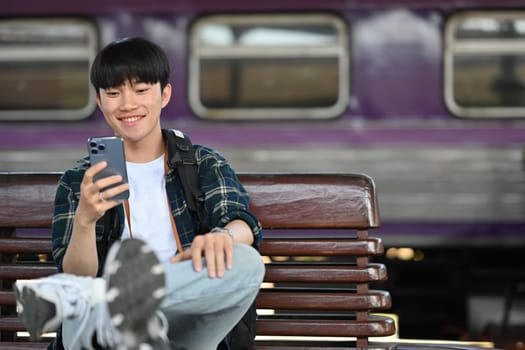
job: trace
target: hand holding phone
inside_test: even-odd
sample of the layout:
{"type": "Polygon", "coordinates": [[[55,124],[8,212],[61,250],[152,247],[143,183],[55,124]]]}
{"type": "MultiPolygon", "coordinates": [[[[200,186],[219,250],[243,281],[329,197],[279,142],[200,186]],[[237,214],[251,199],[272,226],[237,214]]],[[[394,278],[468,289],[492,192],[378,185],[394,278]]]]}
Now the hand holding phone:
{"type": "MultiPolygon", "coordinates": [[[[104,188],[103,191],[128,182],[127,175],[123,141],[122,137],[93,137],[88,139],[87,146],[90,160],[92,165],[96,164],[102,161],[106,161],[108,166],[94,176],[94,181],[107,177],[115,175],[122,175],[123,181],[111,186],[104,188]]],[[[125,191],[107,200],[123,200],[129,198],[129,191],[125,191]]]]}

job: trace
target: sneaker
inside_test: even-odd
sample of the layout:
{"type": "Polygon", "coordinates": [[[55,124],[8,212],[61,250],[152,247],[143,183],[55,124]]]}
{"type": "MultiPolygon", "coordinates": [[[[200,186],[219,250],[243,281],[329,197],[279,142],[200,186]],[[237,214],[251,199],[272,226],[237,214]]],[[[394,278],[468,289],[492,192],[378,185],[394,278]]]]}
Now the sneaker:
{"type": "Polygon", "coordinates": [[[105,280],[86,277],[81,277],[68,274],[57,274],[52,276],[38,279],[16,281],[13,287],[17,305],[18,315],[29,333],[32,341],[38,340],[42,333],[56,331],[64,319],[80,319],[78,334],[74,336],[74,341],[79,338],[86,324],[90,309],[104,302],[105,290],[105,280]]]}
{"type": "Polygon", "coordinates": [[[107,286],[106,297],[107,306],[112,324],[120,336],[120,340],[127,350],[152,349],[158,350],[170,349],[167,333],[167,323],[160,317],[157,311],[165,295],[165,281],[164,268],[149,245],[138,239],[128,239],[121,241],[115,242],[109,252],[104,269],[104,277],[107,286]]]}

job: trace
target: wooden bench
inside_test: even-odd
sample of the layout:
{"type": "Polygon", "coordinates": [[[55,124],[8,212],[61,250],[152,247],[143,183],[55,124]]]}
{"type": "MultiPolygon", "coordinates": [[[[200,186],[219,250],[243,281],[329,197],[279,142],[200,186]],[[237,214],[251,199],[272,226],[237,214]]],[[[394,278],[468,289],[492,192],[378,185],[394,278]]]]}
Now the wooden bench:
{"type": "MultiPolygon", "coordinates": [[[[390,317],[372,315],[374,311],[390,309],[391,299],[388,292],[370,289],[370,283],[387,279],[386,266],[370,262],[370,257],[384,253],[381,239],[369,237],[368,230],[379,226],[378,206],[373,180],[365,175],[353,174],[240,174],[241,180],[251,194],[251,206],[264,228],[265,237],[260,252],[267,260],[265,282],[256,300],[258,309],[267,310],[257,321],[258,349],[305,349],[350,347],[369,348],[369,337],[389,336],[395,333],[394,321],[390,317]],[[343,337],[330,342],[326,337],[343,337]],[[317,340],[305,337],[322,337],[317,340]]],[[[16,314],[12,285],[15,280],[40,277],[55,273],[55,268],[50,255],[50,229],[54,196],[59,173],[0,173],[0,349],[43,349],[47,343],[30,343],[27,338],[16,334],[24,329],[16,314]]]]}

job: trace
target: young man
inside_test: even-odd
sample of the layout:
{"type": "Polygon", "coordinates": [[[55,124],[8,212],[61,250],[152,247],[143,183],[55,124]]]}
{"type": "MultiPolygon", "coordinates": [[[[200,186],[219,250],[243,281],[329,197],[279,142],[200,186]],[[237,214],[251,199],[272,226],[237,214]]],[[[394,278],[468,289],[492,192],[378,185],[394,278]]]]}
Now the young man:
{"type": "Polygon", "coordinates": [[[123,138],[129,183],[117,185],[123,179],[117,175],[95,181],[93,177],[107,165],[103,162],[91,165],[86,158],[76,167],[65,172],[60,181],[56,194],[53,224],[53,255],[61,274],[41,279],[16,283],[15,289],[21,317],[33,337],[37,337],[43,332],[59,330],[59,340],[53,347],[60,348],[60,337],[65,349],[107,348],[112,349],[169,349],[172,345],[189,350],[212,350],[238,322],[254,300],[264,274],[264,266],[256,249],[262,237],[260,224],[249,210],[249,196],[224,158],[209,148],[195,145],[199,183],[205,199],[206,225],[210,230],[198,235],[195,221],[188,209],[179,177],[166,166],[167,142],[160,121],[162,108],[169,103],[172,88],[168,81],[170,72],[167,56],[157,45],[140,38],[130,38],[111,43],[98,54],[92,66],[91,81],[96,91],[96,100],[114,134],[123,138]],[[97,250],[97,221],[109,210],[116,207],[122,218],[121,240],[112,245],[106,259],[97,250]],[[127,190],[131,193],[127,203],[111,200],[114,196],[127,190]],[[100,278],[104,259],[104,278],[100,278]]]}

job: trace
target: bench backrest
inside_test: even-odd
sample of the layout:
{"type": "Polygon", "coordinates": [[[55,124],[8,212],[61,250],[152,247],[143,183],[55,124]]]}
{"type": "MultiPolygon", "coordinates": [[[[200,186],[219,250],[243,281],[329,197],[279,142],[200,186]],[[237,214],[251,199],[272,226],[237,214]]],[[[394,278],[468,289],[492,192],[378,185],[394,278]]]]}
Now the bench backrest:
{"type": "MultiPolygon", "coordinates": [[[[260,315],[257,326],[259,350],[276,343],[269,336],[288,336],[355,337],[354,347],[368,347],[368,337],[388,336],[396,332],[391,318],[371,316],[370,311],[389,309],[391,304],[389,292],[370,290],[368,284],[388,278],[384,265],[370,263],[369,257],[384,253],[381,239],[368,237],[368,229],[379,227],[379,217],[377,199],[373,180],[365,174],[268,174],[240,174],[240,179],[251,195],[251,208],[263,225],[265,237],[260,250],[267,263],[266,282],[257,299],[257,308],[271,310],[269,315],[260,315]]],[[[2,283],[0,293],[0,341],[4,342],[24,340],[14,335],[14,331],[24,329],[15,316],[14,299],[11,289],[13,281],[19,278],[35,278],[53,273],[55,269],[50,257],[50,229],[55,191],[60,173],[0,173],[0,258],[0,279],[2,283]]]]}
{"type": "MultiPolygon", "coordinates": [[[[367,175],[353,174],[240,174],[239,177],[251,195],[251,207],[265,228],[298,229],[327,228],[366,229],[379,227],[379,218],[377,200],[373,181],[367,175]]],[[[0,199],[2,207],[0,214],[0,228],[14,227],[19,228],[50,228],[54,197],[60,173],[0,173],[0,199]]]]}

